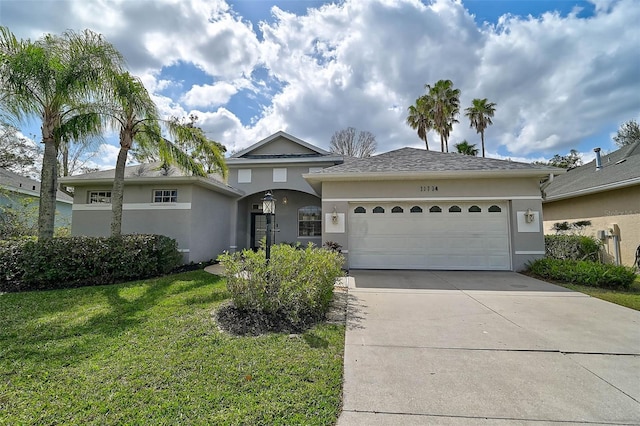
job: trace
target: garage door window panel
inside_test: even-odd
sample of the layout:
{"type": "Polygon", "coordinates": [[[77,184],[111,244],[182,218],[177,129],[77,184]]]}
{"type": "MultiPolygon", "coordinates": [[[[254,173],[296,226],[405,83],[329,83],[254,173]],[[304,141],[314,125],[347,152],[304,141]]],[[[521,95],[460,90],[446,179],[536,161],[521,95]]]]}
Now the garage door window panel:
{"type": "Polygon", "coordinates": [[[356,214],[362,214],[366,213],[366,209],[364,207],[360,206],[356,207],[354,210],[355,215],[356,214]]]}
{"type": "Polygon", "coordinates": [[[495,205],[493,205],[487,210],[491,213],[498,213],[502,211],[502,210],[499,206],[495,205]]]}
{"type": "Polygon", "coordinates": [[[385,210],[384,208],[380,206],[376,206],[373,210],[373,213],[376,214],[380,214],[385,212],[385,210]]]}
{"type": "Polygon", "coordinates": [[[298,237],[316,237],[321,236],[321,208],[317,206],[306,206],[298,209],[298,221],[299,225],[298,228],[299,230],[298,237]]]}
{"type": "Polygon", "coordinates": [[[448,211],[452,213],[460,213],[462,211],[460,207],[456,205],[454,205],[450,207],[448,211]]]}
{"type": "Polygon", "coordinates": [[[399,206],[396,206],[392,208],[391,212],[394,213],[403,213],[404,211],[404,209],[403,208],[399,206]]]}
{"type": "Polygon", "coordinates": [[[423,211],[423,209],[421,207],[417,206],[413,206],[410,210],[411,213],[422,213],[423,211]]]}
{"type": "Polygon", "coordinates": [[[432,206],[429,210],[430,213],[441,213],[442,211],[442,209],[438,206],[432,206]]]}
{"type": "Polygon", "coordinates": [[[471,213],[480,213],[482,211],[480,207],[476,205],[473,205],[467,210],[471,213]]]}

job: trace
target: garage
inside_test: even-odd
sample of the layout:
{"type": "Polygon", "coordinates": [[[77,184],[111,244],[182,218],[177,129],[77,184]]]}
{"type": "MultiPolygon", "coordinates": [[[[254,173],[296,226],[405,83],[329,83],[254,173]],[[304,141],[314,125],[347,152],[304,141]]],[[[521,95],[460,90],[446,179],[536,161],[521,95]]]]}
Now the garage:
{"type": "Polygon", "coordinates": [[[349,203],[349,267],[356,269],[437,269],[460,270],[511,270],[508,204],[503,201],[432,201],[394,202],[380,203],[349,203]]]}

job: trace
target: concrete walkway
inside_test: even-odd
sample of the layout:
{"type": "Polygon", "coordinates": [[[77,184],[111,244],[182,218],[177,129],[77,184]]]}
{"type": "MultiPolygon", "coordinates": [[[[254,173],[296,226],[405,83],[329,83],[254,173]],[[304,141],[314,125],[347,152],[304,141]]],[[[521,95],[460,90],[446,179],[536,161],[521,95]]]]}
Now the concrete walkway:
{"type": "Polygon", "coordinates": [[[493,424],[506,425],[555,424],[640,424],[640,312],[622,307],[511,272],[352,271],[347,324],[343,410],[337,425],[358,425],[493,424]]]}

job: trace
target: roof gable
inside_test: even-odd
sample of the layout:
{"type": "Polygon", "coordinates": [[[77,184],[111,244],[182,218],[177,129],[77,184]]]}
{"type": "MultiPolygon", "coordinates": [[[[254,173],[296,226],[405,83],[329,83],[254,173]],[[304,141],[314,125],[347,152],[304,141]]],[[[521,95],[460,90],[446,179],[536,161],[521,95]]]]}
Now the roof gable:
{"type": "Polygon", "coordinates": [[[588,163],[570,170],[565,175],[555,178],[548,186],[545,191],[548,200],[568,198],[627,186],[640,184],[640,141],[601,156],[602,162],[602,168],[597,171],[595,159],[588,163]]]}
{"type": "Polygon", "coordinates": [[[239,152],[231,156],[230,159],[243,158],[247,159],[286,158],[299,158],[320,157],[332,155],[331,153],[321,149],[302,140],[286,133],[281,131],[274,134],[239,152]]]}

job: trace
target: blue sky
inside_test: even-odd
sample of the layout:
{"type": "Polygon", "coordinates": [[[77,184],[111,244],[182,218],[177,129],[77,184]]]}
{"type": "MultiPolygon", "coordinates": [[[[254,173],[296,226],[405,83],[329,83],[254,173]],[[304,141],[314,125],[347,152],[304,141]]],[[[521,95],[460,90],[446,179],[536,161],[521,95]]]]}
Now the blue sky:
{"type": "MultiPolygon", "coordinates": [[[[0,22],[21,38],[39,38],[43,33],[89,28],[106,36],[124,55],[132,72],[142,79],[164,115],[186,116],[193,112],[210,137],[225,144],[232,151],[240,150],[281,129],[326,149],[333,132],[350,126],[376,134],[379,153],[405,146],[425,147],[405,122],[407,109],[424,91],[424,85],[450,78],[461,91],[461,107],[467,107],[473,98],[487,98],[497,104],[495,122],[486,132],[487,156],[525,161],[541,160],[576,149],[589,161],[594,147],[602,147],[605,152],[616,148],[610,138],[622,122],[640,118],[640,5],[636,0],[560,1],[462,0],[345,0],[340,2],[248,0],[198,0],[178,2],[159,0],[0,0],[0,22]]],[[[109,134],[91,161],[101,168],[114,167],[117,148],[114,136],[109,134]]],[[[451,144],[464,140],[479,144],[479,137],[462,115],[451,136],[451,144]]],[[[439,149],[439,136],[433,131],[428,134],[430,149],[439,149]]],[[[39,126],[31,125],[22,129],[26,134],[36,133],[39,126]]]]}

